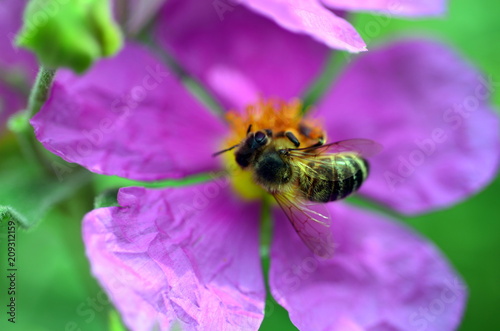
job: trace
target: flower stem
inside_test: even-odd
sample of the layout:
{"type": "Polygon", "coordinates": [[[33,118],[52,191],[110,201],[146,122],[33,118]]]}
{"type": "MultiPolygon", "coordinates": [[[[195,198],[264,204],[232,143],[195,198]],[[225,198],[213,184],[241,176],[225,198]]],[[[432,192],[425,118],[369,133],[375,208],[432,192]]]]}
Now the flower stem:
{"type": "Polygon", "coordinates": [[[33,87],[30,93],[27,110],[27,117],[30,118],[38,112],[44,103],[47,99],[52,83],[55,73],[55,69],[48,69],[42,66],[41,66],[38,73],[33,87]]]}
{"type": "Polygon", "coordinates": [[[52,173],[50,160],[47,159],[42,150],[39,150],[40,146],[29,123],[30,118],[38,112],[47,99],[52,83],[55,74],[55,70],[40,67],[34,84],[30,92],[28,102],[27,108],[23,111],[13,115],[9,120],[8,125],[9,129],[15,133],[24,156],[28,161],[40,165],[43,170],[48,174],[52,173]]]}

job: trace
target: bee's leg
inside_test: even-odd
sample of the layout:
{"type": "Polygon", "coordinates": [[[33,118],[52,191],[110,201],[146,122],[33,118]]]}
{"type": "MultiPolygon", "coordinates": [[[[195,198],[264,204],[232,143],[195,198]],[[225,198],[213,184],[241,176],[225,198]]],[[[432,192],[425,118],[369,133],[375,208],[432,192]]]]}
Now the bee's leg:
{"type": "Polygon", "coordinates": [[[320,147],[324,145],[324,139],[325,138],[321,137],[319,138],[317,143],[307,148],[315,148],[320,147]]]}
{"type": "Polygon", "coordinates": [[[289,131],[288,130],[285,134],[285,135],[295,146],[297,149],[300,145],[300,143],[296,136],[291,132],[289,131]]]}
{"type": "Polygon", "coordinates": [[[310,147],[310,148],[314,148],[319,147],[323,145],[324,145],[324,139],[321,135],[321,137],[319,137],[318,142],[315,144],[311,146],[310,147]]]}
{"type": "Polygon", "coordinates": [[[318,148],[324,145],[324,138],[322,137],[321,136],[318,140],[318,142],[310,146],[303,148],[299,149],[302,150],[306,150],[318,148]]]}

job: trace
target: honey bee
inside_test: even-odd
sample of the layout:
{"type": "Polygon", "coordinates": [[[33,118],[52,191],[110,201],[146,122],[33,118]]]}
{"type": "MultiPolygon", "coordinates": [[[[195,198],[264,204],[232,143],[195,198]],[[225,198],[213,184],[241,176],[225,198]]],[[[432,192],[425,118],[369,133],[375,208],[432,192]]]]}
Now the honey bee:
{"type": "MultiPolygon", "coordinates": [[[[253,180],[273,196],[292,224],[299,236],[309,249],[318,256],[329,258],[333,256],[334,247],[330,229],[331,221],[329,213],[323,203],[342,199],[357,191],[367,178],[369,171],[369,164],[365,158],[378,152],[381,148],[379,144],[367,139],[353,139],[325,144],[322,135],[313,145],[300,148],[300,140],[290,131],[273,132],[272,128],[253,132],[250,124],[245,140],[238,144],[214,154],[214,156],[235,149],[235,161],[243,170],[251,171],[253,180]]],[[[299,132],[308,138],[309,131],[307,127],[300,125],[299,132]]]]}

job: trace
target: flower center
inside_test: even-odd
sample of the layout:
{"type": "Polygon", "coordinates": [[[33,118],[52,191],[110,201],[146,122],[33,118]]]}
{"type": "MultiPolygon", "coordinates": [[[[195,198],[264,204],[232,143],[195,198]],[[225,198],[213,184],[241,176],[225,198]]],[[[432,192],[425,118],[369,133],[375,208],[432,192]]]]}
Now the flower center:
{"type": "Polygon", "coordinates": [[[240,113],[232,111],[227,113],[226,118],[232,131],[224,142],[222,150],[240,144],[235,149],[221,155],[224,161],[225,166],[230,175],[231,184],[233,188],[243,199],[248,200],[260,199],[266,196],[267,192],[259,185],[255,182],[255,175],[252,171],[252,164],[244,169],[236,162],[235,154],[238,150],[246,141],[249,129],[254,133],[260,131],[272,130],[272,139],[279,142],[285,148],[296,148],[296,146],[288,136],[296,137],[302,148],[316,143],[321,139],[326,140],[325,133],[319,125],[317,120],[303,117],[302,111],[303,107],[301,101],[295,100],[288,103],[278,100],[261,100],[257,104],[253,104],[246,107],[245,111],[240,113]]]}

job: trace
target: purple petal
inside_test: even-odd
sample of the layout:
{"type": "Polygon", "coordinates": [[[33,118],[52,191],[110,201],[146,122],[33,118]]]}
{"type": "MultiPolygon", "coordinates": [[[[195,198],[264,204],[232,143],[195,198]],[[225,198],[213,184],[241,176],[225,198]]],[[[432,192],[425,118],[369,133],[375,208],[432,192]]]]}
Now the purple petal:
{"type": "Polygon", "coordinates": [[[241,2],[256,11],[272,19],[281,26],[293,32],[306,34],[327,45],[333,48],[355,52],[366,51],[366,45],[352,25],[342,18],[327,9],[316,1],[304,0],[241,0],[241,2]]]}
{"type": "Polygon", "coordinates": [[[393,15],[398,16],[430,16],[441,15],[446,12],[447,4],[447,0],[400,0],[396,1],[390,0],[339,0],[320,0],[326,5],[332,8],[353,11],[374,11],[388,14],[388,18],[393,15]]]}
{"type": "Polygon", "coordinates": [[[242,109],[250,103],[255,103],[259,96],[270,97],[279,97],[286,100],[301,95],[321,71],[328,55],[328,48],[305,36],[291,33],[281,28],[269,20],[241,6],[230,5],[231,10],[221,14],[216,8],[218,1],[169,1],[161,14],[157,31],[158,38],[165,47],[188,72],[202,82],[219,100],[227,108],[242,109]]]}
{"type": "Polygon", "coordinates": [[[36,75],[37,71],[37,66],[34,56],[28,52],[18,48],[14,45],[15,37],[22,24],[22,17],[23,11],[26,1],[16,0],[4,0],[0,6],[0,109],[0,127],[4,124],[8,117],[15,112],[24,108],[27,102],[27,93],[31,83],[36,75]]]}
{"type": "Polygon", "coordinates": [[[270,285],[272,294],[280,304],[288,310],[292,322],[301,330],[454,330],[460,321],[467,296],[465,286],[460,278],[434,246],[405,227],[382,216],[338,203],[329,206],[333,218],[332,234],[337,247],[333,259],[327,260],[314,256],[300,240],[281,211],[275,211],[276,222],[271,252],[270,285]]]}
{"type": "Polygon", "coordinates": [[[85,216],[83,227],[84,241],[93,272],[121,314],[127,326],[133,330],[150,330],[154,324],[159,324],[161,330],[169,330],[174,324],[189,330],[257,329],[263,318],[265,292],[258,249],[259,207],[253,204],[243,203],[231,192],[227,181],[219,180],[200,185],[173,189],[154,190],[132,187],[121,189],[118,196],[120,207],[111,207],[94,210],[85,216]]]}
{"type": "Polygon", "coordinates": [[[226,133],[223,123],[210,113],[186,91],[177,78],[142,48],[130,44],[118,55],[111,59],[102,60],[83,76],[77,76],[67,70],[58,72],[49,100],[32,120],[36,135],[46,148],[68,161],[77,163],[94,172],[140,180],[153,180],[173,177],[177,178],[204,171],[212,171],[219,168],[219,160],[212,158],[211,154],[220,149],[220,144],[226,133]]]}
{"type": "Polygon", "coordinates": [[[37,70],[35,58],[31,53],[19,48],[15,45],[15,41],[16,35],[22,24],[22,17],[25,5],[28,1],[18,0],[3,0],[0,9],[0,47],[1,51],[0,56],[0,66],[3,70],[16,68],[23,71],[23,73],[33,78],[36,74],[37,70]]]}
{"type": "Polygon", "coordinates": [[[499,141],[498,118],[488,105],[491,92],[500,83],[496,82],[488,83],[489,78],[483,78],[476,70],[445,46],[430,41],[405,41],[363,54],[349,66],[333,89],[320,104],[316,115],[323,119],[331,141],[354,138],[366,138],[375,140],[384,146],[382,153],[370,159],[371,173],[360,192],[405,213],[415,213],[448,206],[466,198],[489,183],[497,171],[499,157],[499,141]]]}

